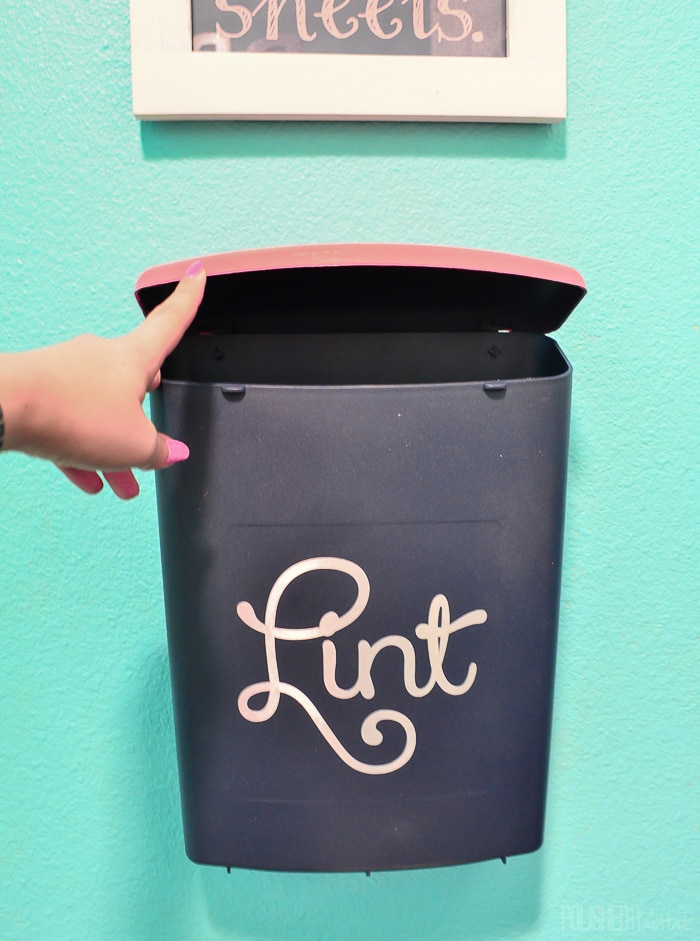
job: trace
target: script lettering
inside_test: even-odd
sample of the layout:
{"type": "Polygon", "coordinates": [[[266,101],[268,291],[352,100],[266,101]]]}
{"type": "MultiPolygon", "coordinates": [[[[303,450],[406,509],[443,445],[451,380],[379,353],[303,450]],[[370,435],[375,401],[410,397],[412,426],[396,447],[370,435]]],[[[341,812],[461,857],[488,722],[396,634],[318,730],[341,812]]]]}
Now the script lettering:
{"type": "Polygon", "coordinates": [[[437,38],[440,43],[443,39],[449,42],[458,42],[467,38],[472,31],[473,23],[471,15],[463,10],[455,10],[450,7],[450,0],[438,0],[437,5],[438,10],[443,16],[457,18],[461,25],[461,32],[457,35],[452,36],[446,33],[439,24],[438,29],[437,38]]]}
{"type": "Polygon", "coordinates": [[[482,609],[476,609],[452,621],[447,597],[439,593],[430,603],[427,621],[415,627],[415,636],[426,643],[430,672],[427,682],[422,687],[417,684],[415,649],[408,637],[394,634],[385,636],[371,644],[362,638],[357,644],[357,681],[349,688],[339,687],[336,676],[337,649],[331,637],[355,622],[366,608],[370,594],[370,583],[364,570],[352,561],[333,557],[321,557],[302,561],[289,567],[274,583],[267,601],[264,620],[259,620],[251,604],[244,601],[237,605],[237,614],[245,625],[264,636],[268,678],[245,688],[238,697],[238,708],[244,718],[252,722],[267,722],[277,711],[282,695],[286,695],[301,705],[332,749],[345,764],[360,773],[377,775],[390,773],[404,766],[414,754],[417,742],[415,727],[407,716],[395,710],[379,709],[369,714],[362,723],[360,733],[364,743],[374,746],[381,744],[383,736],[378,726],[383,722],[394,722],[404,730],[405,744],[400,754],[391,761],[380,764],[365,763],[353,756],[341,742],[310,697],[297,687],[280,679],[276,645],[277,641],[302,641],[322,639],[323,681],[328,694],[339,700],[347,700],[360,695],[368,701],[376,696],[371,670],[379,653],[392,647],[400,652],[403,658],[403,675],[405,691],[413,698],[425,697],[437,686],[449,696],[462,696],[470,690],[476,678],[477,666],[471,661],[462,683],[454,684],[447,679],[444,669],[450,635],[466,628],[485,623],[488,614],[482,609]],[[334,571],[346,574],[354,580],[357,592],[355,601],[343,615],[329,610],[319,620],[318,625],[304,628],[285,628],[277,625],[277,611],[283,593],[295,579],[311,571],[334,571]],[[261,706],[253,707],[250,700],[262,694],[266,697],[261,706]]]}
{"type": "MultiPolygon", "coordinates": [[[[259,0],[258,4],[251,10],[242,4],[232,3],[227,0],[216,0],[216,6],[223,12],[235,14],[239,18],[241,25],[238,31],[226,31],[218,21],[216,27],[217,36],[229,39],[238,39],[246,35],[252,27],[254,17],[267,5],[266,39],[274,41],[279,39],[279,17],[288,0],[259,0]]],[[[297,30],[300,39],[306,42],[311,42],[317,37],[317,32],[309,33],[306,21],[306,0],[295,0],[295,10],[297,30]]]]}
{"type": "Polygon", "coordinates": [[[337,39],[343,39],[352,36],[357,30],[359,26],[357,17],[349,17],[346,22],[350,28],[342,32],[335,21],[335,14],[339,12],[347,6],[350,0],[323,0],[322,5],[321,12],[313,14],[322,20],[324,26],[329,34],[337,39]]]}
{"type": "MultiPolygon", "coordinates": [[[[337,40],[345,40],[357,34],[360,19],[364,20],[372,34],[383,41],[391,41],[403,31],[403,23],[399,17],[391,18],[387,29],[380,23],[379,16],[393,6],[397,0],[364,0],[364,11],[347,17],[343,29],[336,19],[337,15],[349,5],[350,0],[320,0],[320,11],[307,13],[307,0],[294,0],[297,35],[301,41],[308,43],[317,38],[318,33],[309,31],[306,17],[311,16],[320,19],[327,34],[337,40]]],[[[418,40],[427,40],[436,33],[437,42],[458,42],[468,37],[473,31],[473,23],[471,15],[463,9],[457,9],[450,5],[452,0],[437,0],[436,8],[440,18],[427,30],[425,26],[425,0],[400,0],[401,6],[411,3],[413,33],[418,40]],[[443,30],[443,24],[450,19],[450,31],[443,30]],[[452,34],[458,28],[458,33],[452,34]]],[[[288,0],[259,0],[253,7],[229,0],[215,0],[216,7],[223,13],[237,17],[240,26],[232,29],[227,19],[227,29],[217,20],[215,36],[217,40],[239,40],[251,31],[254,19],[267,6],[265,40],[273,42],[279,41],[279,20],[288,0]]],[[[463,4],[468,0],[453,0],[463,4]]],[[[308,0],[309,6],[317,5],[308,0]]]]}
{"type": "Polygon", "coordinates": [[[389,25],[393,27],[393,31],[387,32],[383,29],[379,21],[379,14],[390,8],[393,4],[395,0],[387,0],[380,7],[379,0],[367,0],[365,13],[359,15],[360,18],[364,18],[373,34],[379,38],[384,40],[388,40],[398,35],[402,29],[402,23],[400,19],[396,18],[392,18],[389,25]]]}

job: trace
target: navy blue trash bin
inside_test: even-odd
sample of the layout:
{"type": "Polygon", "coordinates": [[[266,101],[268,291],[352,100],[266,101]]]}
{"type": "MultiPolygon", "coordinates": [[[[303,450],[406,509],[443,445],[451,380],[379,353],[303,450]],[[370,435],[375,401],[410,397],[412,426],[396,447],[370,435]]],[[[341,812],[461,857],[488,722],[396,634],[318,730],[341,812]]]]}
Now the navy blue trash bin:
{"type": "MultiPolygon", "coordinates": [[[[158,474],[157,487],[166,613],[186,848],[191,860],[214,865],[302,871],[377,870],[457,864],[533,851],[542,841],[559,600],[572,367],[548,333],[558,328],[586,291],[579,273],[565,266],[495,253],[419,246],[353,245],[240,252],[203,259],[209,278],[195,323],[165,363],[151,407],[158,428],[190,445],[190,459],[158,474]]],[[[146,314],[171,293],[189,263],[149,269],[137,283],[137,299],[146,314]]]]}

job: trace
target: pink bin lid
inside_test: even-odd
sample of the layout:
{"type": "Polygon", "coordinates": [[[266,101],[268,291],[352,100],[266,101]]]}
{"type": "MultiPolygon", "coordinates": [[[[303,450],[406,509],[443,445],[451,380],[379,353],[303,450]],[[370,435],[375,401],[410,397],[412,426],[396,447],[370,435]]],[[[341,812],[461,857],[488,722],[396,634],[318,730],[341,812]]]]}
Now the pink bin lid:
{"type": "MultiPolygon", "coordinates": [[[[215,322],[220,328],[228,316],[244,317],[244,332],[254,332],[256,315],[264,318],[272,307],[276,312],[276,330],[284,330],[279,321],[288,318],[290,331],[353,329],[353,314],[366,318],[374,311],[381,322],[383,313],[390,307],[397,316],[395,329],[429,330],[452,329],[466,330],[505,329],[544,333],[558,329],[587,291],[582,275],[568,266],[521,256],[472,249],[417,245],[368,244],[317,245],[240,251],[201,257],[208,275],[204,299],[192,330],[201,329],[215,322]],[[316,316],[312,328],[301,326],[294,321],[310,317],[310,310],[316,316]],[[402,311],[406,313],[406,325],[401,324],[402,311]]],[[[145,314],[168,296],[194,259],[188,259],[147,269],[137,281],[135,296],[145,314]]]]}

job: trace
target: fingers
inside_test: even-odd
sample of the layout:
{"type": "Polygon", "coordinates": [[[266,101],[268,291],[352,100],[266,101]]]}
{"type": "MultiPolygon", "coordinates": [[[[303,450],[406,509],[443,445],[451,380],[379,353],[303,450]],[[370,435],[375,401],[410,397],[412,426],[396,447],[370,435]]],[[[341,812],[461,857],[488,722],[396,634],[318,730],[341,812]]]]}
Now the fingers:
{"type": "MultiPolygon", "coordinates": [[[[138,467],[143,470],[161,470],[185,460],[189,457],[189,449],[185,443],[157,432],[155,447],[148,461],[138,467]]],[[[139,495],[140,489],[132,469],[113,471],[102,471],[103,476],[117,497],[124,500],[130,500],[139,495]]],[[[104,485],[98,471],[56,465],[61,472],[76,486],[84,492],[93,495],[99,493],[104,485]]]]}
{"type": "MultiPolygon", "coordinates": [[[[120,471],[116,472],[105,472],[104,477],[114,492],[120,499],[129,500],[137,496],[139,492],[139,485],[131,471],[120,471]]],[[[72,483],[84,492],[93,495],[99,493],[105,485],[97,472],[67,467],[58,467],[72,483]]]]}
{"type": "Polygon", "coordinates": [[[59,466],[59,470],[76,486],[83,491],[89,494],[95,494],[101,491],[104,485],[97,472],[79,469],[59,466]]]}
{"type": "Polygon", "coordinates": [[[139,486],[132,471],[104,472],[104,477],[116,495],[119,499],[128,500],[135,498],[139,493],[139,486]]]}
{"type": "Polygon", "coordinates": [[[201,262],[195,262],[188,270],[187,274],[167,299],[152,311],[132,334],[140,342],[145,354],[149,375],[154,378],[164,359],[176,346],[194,317],[203,297],[206,280],[206,274],[201,262]]]}
{"type": "Polygon", "coordinates": [[[152,378],[147,388],[147,392],[152,392],[156,390],[160,384],[161,380],[161,371],[162,370],[158,369],[155,374],[152,378]]]}

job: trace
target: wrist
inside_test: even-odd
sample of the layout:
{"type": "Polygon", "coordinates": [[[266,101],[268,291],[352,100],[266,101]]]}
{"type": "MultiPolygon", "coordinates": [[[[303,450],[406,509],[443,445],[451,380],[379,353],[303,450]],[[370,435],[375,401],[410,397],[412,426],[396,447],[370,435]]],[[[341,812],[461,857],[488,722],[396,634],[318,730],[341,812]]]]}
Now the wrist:
{"type": "Polygon", "coordinates": [[[33,453],[32,443],[35,438],[40,419],[32,377],[33,365],[31,352],[25,353],[0,354],[0,405],[4,427],[3,451],[13,450],[33,453]]]}

